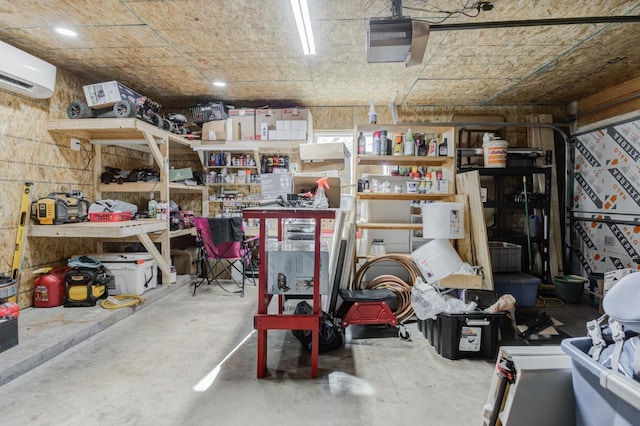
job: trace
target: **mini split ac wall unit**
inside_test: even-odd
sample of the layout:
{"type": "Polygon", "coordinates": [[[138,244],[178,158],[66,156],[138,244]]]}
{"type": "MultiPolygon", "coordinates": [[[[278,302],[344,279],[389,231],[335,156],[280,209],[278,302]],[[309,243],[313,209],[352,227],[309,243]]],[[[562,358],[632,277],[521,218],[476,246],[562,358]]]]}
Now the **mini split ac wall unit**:
{"type": "Polygon", "coordinates": [[[56,67],[30,54],[3,42],[0,42],[0,80],[0,88],[21,94],[28,97],[40,99],[52,98],[54,90],[56,75],[56,67]]]}

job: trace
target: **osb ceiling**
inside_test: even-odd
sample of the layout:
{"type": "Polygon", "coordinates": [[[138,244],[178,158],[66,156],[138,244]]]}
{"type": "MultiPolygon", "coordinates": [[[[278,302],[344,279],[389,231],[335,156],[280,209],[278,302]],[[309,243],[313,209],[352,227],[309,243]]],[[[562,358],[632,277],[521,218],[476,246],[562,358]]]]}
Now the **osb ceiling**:
{"type": "MultiPolygon", "coordinates": [[[[390,0],[308,0],[318,54],[304,56],[288,0],[0,0],[0,39],[80,76],[89,83],[115,79],[162,104],[177,107],[218,99],[237,106],[281,105],[332,106],[364,106],[372,99],[386,106],[397,91],[397,106],[430,105],[563,105],[640,75],[640,23],[613,23],[431,32],[422,65],[406,68],[403,63],[369,64],[365,60],[368,18],[390,16],[390,0]],[[54,33],[53,27],[61,25],[75,29],[80,35],[73,40],[54,33]],[[226,80],[227,87],[219,90],[210,83],[215,79],[226,80]]],[[[582,17],[640,15],[640,1],[615,0],[493,0],[494,8],[473,18],[455,14],[442,23],[451,23],[582,17]]],[[[405,0],[403,14],[437,23],[447,15],[423,10],[456,10],[474,3],[468,0],[405,0]]]]}

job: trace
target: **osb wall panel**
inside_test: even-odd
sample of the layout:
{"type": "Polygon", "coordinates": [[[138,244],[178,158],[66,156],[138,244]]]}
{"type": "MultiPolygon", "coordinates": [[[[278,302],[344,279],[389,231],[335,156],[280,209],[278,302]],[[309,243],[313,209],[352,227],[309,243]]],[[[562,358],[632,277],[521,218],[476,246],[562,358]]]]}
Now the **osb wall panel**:
{"type": "MultiPolygon", "coordinates": [[[[75,189],[81,190],[89,197],[93,197],[91,154],[90,147],[84,146],[82,151],[71,151],[67,138],[52,137],[45,129],[46,119],[66,118],[66,107],[72,99],[82,97],[82,84],[75,77],[58,68],[55,94],[51,99],[37,100],[0,90],[0,185],[0,266],[0,272],[9,274],[11,270],[20,211],[20,203],[25,182],[33,182],[33,200],[53,192],[69,192],[75,189]]],[[[61,266],[72,255],[95,251],[94,241],[87,239],[27,238],[19,298],[20,307],[32,306],[34,270],[46,266],[61,266]]]]}

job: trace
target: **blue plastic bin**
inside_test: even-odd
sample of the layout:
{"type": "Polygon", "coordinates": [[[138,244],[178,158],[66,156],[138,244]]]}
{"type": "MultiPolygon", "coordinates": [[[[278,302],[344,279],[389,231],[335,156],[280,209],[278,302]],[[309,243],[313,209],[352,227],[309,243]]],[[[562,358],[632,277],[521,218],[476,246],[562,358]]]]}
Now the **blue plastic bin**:
{"type": "Polygon", "coordinates": [[[593,426],[614,425],[618,426],[635,425],[640,425],[640,383],[622,374],[605,368],[593,360],[587,353],[592,344],[590,337],[564,339],[561,344],[561,349],[572,358],[572,379],[575,399],[576,419],[576,426],[593,426]]]}
{"type": "Polygon", "coordinates": [[[516,307],[531,308],[536,307],[536,302],[538,290],[541,280],[538,278],[522,272],[511,273],[495,274],[493,276],[494,289],[498,296],[505,294],[510,294],[514,296],[516,300],[516,307]]]}

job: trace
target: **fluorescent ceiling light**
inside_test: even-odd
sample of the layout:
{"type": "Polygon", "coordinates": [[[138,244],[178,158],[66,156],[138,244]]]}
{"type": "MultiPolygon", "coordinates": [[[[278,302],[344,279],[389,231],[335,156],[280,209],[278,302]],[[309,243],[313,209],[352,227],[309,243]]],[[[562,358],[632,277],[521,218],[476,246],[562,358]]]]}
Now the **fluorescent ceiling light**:
{"type": "Polygon", "coordinates": [[[290,0],[295,19],[304,54],[316,54],[314,37],[312,32],[308,4],[307,0],[290,0]]]}
{"type": "Polygon", "coordinates": [[[226,87],[226,83],[222,81],[213,81],[213,85],[217,87],[226,87]]]}
{"type": "Polygon", "coordinates": [[[76,37],[77,35],[78,34],[74,31],[70,29],[61,27],[57,27],[56,29],[55,27],[55,31],[62,35],[70,37],[76,37]]]}

